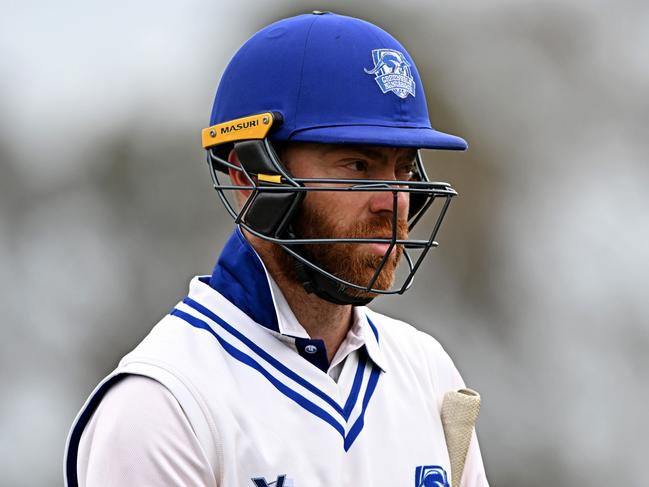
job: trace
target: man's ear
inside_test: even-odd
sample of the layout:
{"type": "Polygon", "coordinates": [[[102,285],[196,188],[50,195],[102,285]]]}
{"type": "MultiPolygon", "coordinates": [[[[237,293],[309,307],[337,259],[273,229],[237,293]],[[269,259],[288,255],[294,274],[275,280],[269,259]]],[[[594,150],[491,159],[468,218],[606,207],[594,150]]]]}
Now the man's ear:
{"type": "MultiPolygon", "coordinates": [[[[238,171],[229,167],[228,172],[229,176],[233,185],[240,186],[249,186],[252,184],[250,182],[242,171],[238,171]]],[[[241,167],[241,163],[235,150],[233,148],[228,155],[228,162],[234,165],[241,167]]],[[[238,202],[242,206],[245,200],[249,197],[251,190],[241,190],[236,192],[238,202]]]]}

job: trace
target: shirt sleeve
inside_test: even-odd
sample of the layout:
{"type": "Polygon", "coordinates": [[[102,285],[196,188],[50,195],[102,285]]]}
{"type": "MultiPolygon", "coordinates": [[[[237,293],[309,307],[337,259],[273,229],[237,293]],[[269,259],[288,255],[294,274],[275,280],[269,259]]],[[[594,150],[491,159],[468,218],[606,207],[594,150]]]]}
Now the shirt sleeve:
{"type": "MultiPolygon", "coordinates": [[[[466,388],[464,381],[450,357],[439,343],[433,340],[437,350],[434,355],[436,358],[436,369],[439,389],[438,402],[440,408],[446,392],[466,388]]],[[[460,487],[487,487],[489,486],[486,476],[478,441],[476,433],[474,428],[471,442],[468,450],[461,482],[460,487]]]]}
{"type": "Polygon", "coordinates": [[[188,420],[178,402],[166,387],[155,380],[141,376],[131,375],[120,381],[110,389],[102,400],[82,434],[79,446],[77,469],[80,487],[115,486],[182,486],[217,487],[216,476],[188,420]]]}

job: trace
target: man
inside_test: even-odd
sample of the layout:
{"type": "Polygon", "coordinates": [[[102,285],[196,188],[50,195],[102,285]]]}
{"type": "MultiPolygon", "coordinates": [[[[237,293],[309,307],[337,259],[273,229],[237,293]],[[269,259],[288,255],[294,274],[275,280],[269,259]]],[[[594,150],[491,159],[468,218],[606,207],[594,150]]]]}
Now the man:
{"type": "MultiPolygon", "coordinates": [[[[68,485],[152,485],[313,487],[338,485],[397,486],[451,486],[451,465],[439,410],[445,393],[465,387],[448,355],[434,339],[405,324],[371,311],[364,306],[379,294],[404,292],[433,241],[454,191],[447,184],[429,182],[418,154],[418,148],[464,150],[464,140],[431,129],[421,81],[411,57],[393,37],[370,23],[329,13],[316,12],[276,22],[257,33],[235,55],[222,76],[209,125],[201,135],[216,188],[237,226],[223,250],[212,275],[192,279],[188,297],[178,304],[97,388],[80,413],[67,441],[66,474],[68,485]],[[436,199],[444,202],[427,240],[408,239],[410,230],[436,199]],[[403,281],[393,289],[397,267],[405,261],[408,271],[403,281]],[[410,251],[420,251],[420,258],[413,261],[410,251]],[[221,182],[226,172],[232,183],[221,182]]],[[[465,487],[487,486],[476,437],[473,433],[461,479],[465,487]]]]}

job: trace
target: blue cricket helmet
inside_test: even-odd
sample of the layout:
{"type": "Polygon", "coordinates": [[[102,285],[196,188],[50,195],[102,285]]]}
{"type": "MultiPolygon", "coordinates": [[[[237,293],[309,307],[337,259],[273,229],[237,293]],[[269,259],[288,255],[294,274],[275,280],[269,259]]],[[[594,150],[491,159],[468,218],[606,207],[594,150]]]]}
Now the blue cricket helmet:
{"type": "Polygon", "coordinates": [[[210,120],[212,126],[255,114],[270,112],[281,115],[282,123],[267,136],[273,141],[294,141],[341,144],[359,144],[454,150],[465,150],[468,146],[462,138],[437,131],[431,127],[423,86],[414,62],[403,46],[387,32],[366,21],[327,12],[314,12],[278,21],[257,32],[235,54],[224,72],[217,91],[210,120]]]}
{"type": "Polygon", "coordinates": [[[272,142],[303,142],[374,145],[398,147],[463,150],[468,146],[463,139],[434,130],[430,124],[424,92],[415,64],[405,49],[389,34],[368,22],[330,13],[315,12],[279,21],[261,30],[242,46],[227,66],[218,88],[209,127],[202,129],[201,138],[214,186],[226,209],[238,226],[257,237],[277,245],[292,257],[296,276],[306,291],[335,304],[365,305],[379,294],[401,294],[411,287],[414,275],[428,251],[437,245],[435,238],[455,191],[448,183],[430,181],[418,152],[412,180],[335,179],[335,186],[330,179],[294,177],[281,160],[272,142]],[[315,239],[301,234],[295,224],[306,193],[318,190],[317,186],[326,186],[328,191],[366,191],[391,193],[393,201],[390,238],[344,238],[334,235],[322,235],[315,239]],[[361,283],[331,272],[313,256],[314,245],[379,243],[388,247],[370,277],[361,283]],[[408,193],[408,229],[412,230],[436,201],[441,202],[426,239],[399,238],[397,216],[398,193],[408,193]],[[402,250],[409,272],[400,285],[386,290],[385,284],[375,285],[395,247],[402,250]],[[219,173],[242,173],[249,184],[245,186],[221,182],[219,173]],[[247,190],[251,192],[243,206],[233,205],[225,192],[247,190]],[[238,165],[226,160],[232,147],[237,153],[238,165]]]}

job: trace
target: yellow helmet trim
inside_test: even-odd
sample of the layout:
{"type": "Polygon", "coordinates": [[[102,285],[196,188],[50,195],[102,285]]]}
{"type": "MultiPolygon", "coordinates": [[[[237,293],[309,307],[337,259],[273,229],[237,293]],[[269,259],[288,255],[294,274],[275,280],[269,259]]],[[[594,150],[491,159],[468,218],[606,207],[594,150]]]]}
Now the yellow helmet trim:
{"type": "Polygon", "coordinates": [[[258,181],[268,182],[272,183],[281,184],[282,182],[282,176],[280,175],[273,175],[263,174],[261,173],[257,175],[258,181]]]}
{"type": "Polygon", "coordinates": [[[207,149],[214,146],[235,141],[253,139],[261,139],[265,138],[272,126],[275,118],[271,112],[266,112],[259,114],[240,118],[214,125],[203,129],[201,133],[202,143],[203,148],[207,149]]]}

